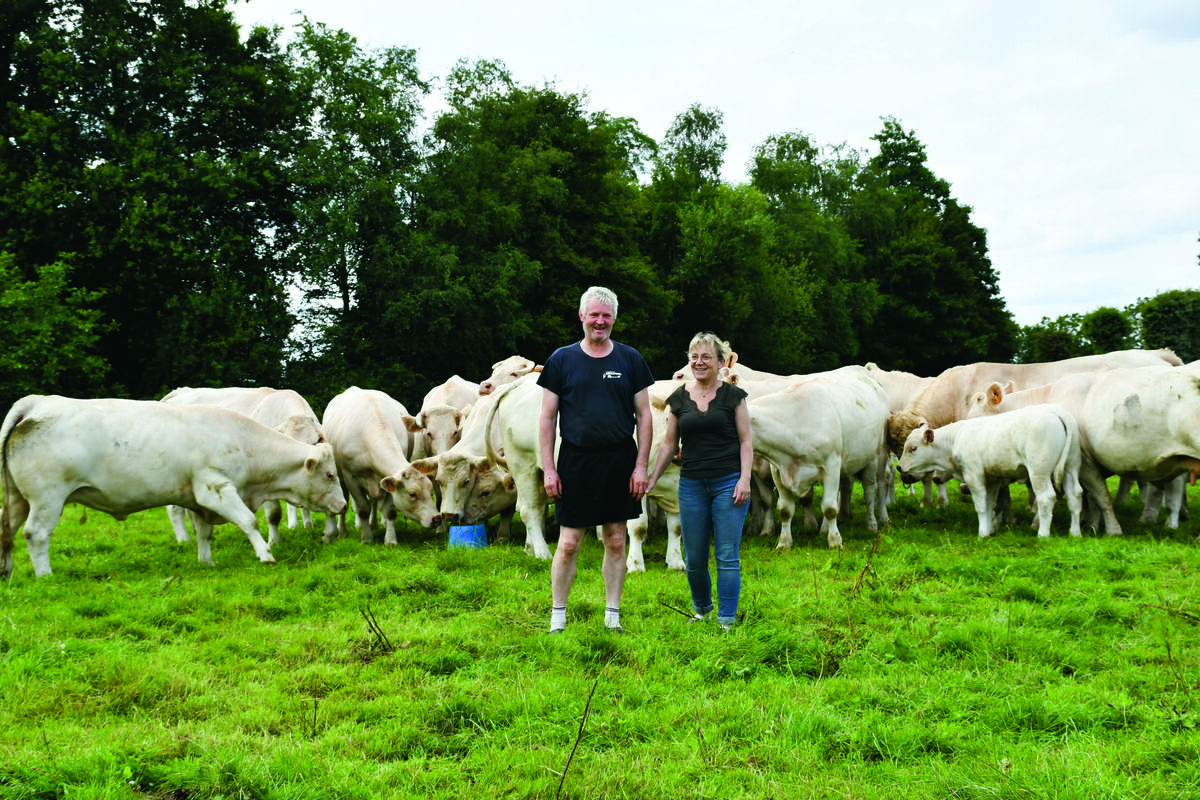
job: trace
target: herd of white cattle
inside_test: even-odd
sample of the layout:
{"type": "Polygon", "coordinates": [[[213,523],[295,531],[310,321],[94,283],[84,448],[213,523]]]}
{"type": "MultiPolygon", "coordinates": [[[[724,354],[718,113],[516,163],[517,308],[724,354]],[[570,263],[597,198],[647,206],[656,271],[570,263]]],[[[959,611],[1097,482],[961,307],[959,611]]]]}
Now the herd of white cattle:
{"type": "MultiPolygon", "coordinates": [[[[212,525],[230,521],[246,533],[260,561],[273,563],[270,547],[278,542],[284,503],[294,529],[298,509],[307,528],[312,510],[325,512],[324,541],[347,535],[346,517],[351,501],[362,541],[371,543],[380,524],[387,544],[396,544],[397,514],[427,529],[501,519],[495,538],[507,541],[512,515],[519,512],[527,528],[525,551],[541,559],[552,557],[544,535],[549,503],[542,481],[537,429],[541,398],[535,362],[516,355],[494,365],[492,375],[477,383],[455,376],[429,392],[415,415],[386,393],[352,387],[331,399],[321,419],[296,391],[266,388],[176,389],[158,401],[27,396],[14,404],[0,428],[0,576],[12,576],[14,534],[23,529],[35,575],[50,575],[49,540],[66,504],[75,503],[123,518],[138,511],[165,506],[178,541],[187,541],[190,518],[201,562],[211,564],[212,525]],[[264,541],[255,512],[265,505],[269,534],[264,541]]],[[[813,488],[821,484],[821,529],[830,547],[839,547],[853,481],[862,483],[867,532],[885,523],[894,488],[894,456],[906,481],[925,482],[925,504],[953,478],[969,490],[978,513],[980,537],[991,535],[1000,490],[1013,480],[1025,481],[1036,501],[1038,536],[1049,536],[1055,498],[1066,498],[1072,536],[1091,523],[1109,535],[1121,534],[1105,478],[1113,474],[1142,482],[1146,521],[1155,519],[1165,503],[1169,526],[1178,526],[1186,480],[1200,474],[1200,361],[1185,365],[1171,351],[1128,350],[1039,364],[976,363],[951,368],[932,378],[856,365],[814,374],[781,376],[750,369],[732,357],[725,378],[747,391],[755,453],[753,510],[747,524],[767,535],[780,519],[779,548],[790,548],[793,516],[802,503],[811,527],[813,488]]],[[[628,569],[644,571],[643,547],[651,510],[664,512],[668,530],[667,567],[682,570],[677,498],[678,465],[671,466],[648,496],[641,517],[630,524],[628,569]]],[[[650,388],[655,433],[651,464],[665,430],[666,398],[688,375],[686,368],[650,388]]]]}

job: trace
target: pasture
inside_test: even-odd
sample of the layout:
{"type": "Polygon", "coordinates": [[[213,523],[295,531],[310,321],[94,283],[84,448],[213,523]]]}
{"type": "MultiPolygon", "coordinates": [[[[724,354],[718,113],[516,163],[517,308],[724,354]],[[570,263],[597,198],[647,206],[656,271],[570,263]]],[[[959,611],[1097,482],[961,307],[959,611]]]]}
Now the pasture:
{"type": "Polygon", "coordinates": [[[14,578],[0,587],[0,795],[6,798],[672,798],[1191,798],[1200,795],[1199,496],[1191,489],[1192,520],[1176,531],[1138,525],[1138,502],[1118,505],[1124,538],[1066,537],[1065,503],[1056,505],[1052,539],[1037,540],[1017,489],[1017,524],[979,541],[972,505],[952,490],[950,508],[926,511],[902,491],[879,538],[864,533],[860,497],[841,552],[798,530],[795,549],[777,553],[774,540],[747,538],[743,544],[743,622],[727,635],[714,625],[685,625],[688,593],[682,573],[666,571],[661,530],[646,545],[648,573],[629,575],[622,608],[625,638],[604,634],[599,543],[584,543],[565,636],[548,637],[549,564],[525,555],[517,544],[447,550],[444,538],[405,527],[398,548],[361,544],[354,536],[323,546],[318,531],[285,531],[273,567],[259,564],[243,534],[226,524],[213,537],[214,568],[197,563],[194,541],[177,545],[161,508],[120,521],[70,507],[50,542],[54,575],[37,581],[18,537],[14,578]]]}

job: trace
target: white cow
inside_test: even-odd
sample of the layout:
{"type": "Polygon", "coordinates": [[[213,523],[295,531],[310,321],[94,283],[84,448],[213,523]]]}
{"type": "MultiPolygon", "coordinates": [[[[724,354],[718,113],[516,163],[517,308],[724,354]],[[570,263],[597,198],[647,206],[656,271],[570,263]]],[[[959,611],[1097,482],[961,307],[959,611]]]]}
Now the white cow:
{"type": "MultiPolygon", "coordinates": [[[[440,491],[439,511],[444,522],[451,524],[476,524],[500,513],[502,521],[495,537],[500,541],[507,541],[517,496],[515,482],[507,469],[489,458],[485,438],[492,435],[494,449],[498,452],[502,447],[498,431],[489,428],[492,408],[502,392],[495,392],[478,398],[464,424],[460,440],[447,450],[434,456],[414,461],[412,466],[436,480],[440,491]]],[[[530,373],[517,379],[517,383],[536,380],[536,374],[530,373]]]]}
{"type": "MultiPolygon", "coordinates": [[[[487,430],[498,432],[503,453],[496,449],[490,435],[485,438],[488,460],[506,467],[511,474],[516,486],[517,495],[516,508],[526,526],[525,552],[540,559],[551,560],[552,554],[545,540],[544,526],[549,499],[544,487],[539,440],[539,424],[543,392],[535,380],[528,380],[501,387],[496,400],[488,415],[487,430]]],[[[556,438],[555,454],[559,448],[556,438]]]]}
{"type": "Polygon", "coordinates": [[[0,470],[4,504],[0,517],[0,575],[11,577],[13,536],[22,526],[36,576],[50,575],[49,540],[66,503],[77,503],[122,519],[137,511],[174,504],[196,511],[200,562],[211,564],[210,534],[213,524],[228,520],[242,528],[263,563],[274,563],[268,543],[261,536],[255,511],[264,503],[279,499],[334,514],[344,511],[347,504],[337,481],[333,452],[328,444],[306,445],[232,410],[209,406],[177,406],[154,401],[110,399],[81,400],[57,396],[30,395],[14,403],[0,428],[0,470]]]}
{"type": "MultiPolygon", "coordinates": [[[[319,419],[303,396],[289,388],[283,390],[266,387],[241,387],[207,388],[179,387],[162,397],[161,402],[182,405],[215,405],[243,413],[268,427],[274,428],[305,444],[318,444],[326,441],[319,419]]],[[[282,519],[281,505],[287,505],[288,526],[295,529],[297,520],[295,506],[278,502],[267,505],[268,543],[274,545],[280,542],[279,526],[282,519]]],[[[167,512],[178,542],[188,541],[188,535],[185,510],[181,506],[167,506],[167,512]]],[[[302,509],[305,527],[311,527],[312,523],[310,509],[302,509]]]]}
{"type": "Polygon", "coordinates": [[[1062,406],[1075,417],[1079,427],[1084,456],[1079,479],[1090,497],[1099,505],[1108,536],[1122,533],[1103,477],[1114,474],[1147,481],[1167,490],[1168,526],[1177,527],[1182,487],[1179,477],[1195,479],[1200,470],[1200,361],[1180,367],[1149,367],[1111,370],[1065,377],[1049,385],[1005,394],[1000,386],[992,385],[976,408],[976,414],[999,413],[1041,402],[1052,402],[1062,406]]]}
{"type": "Polygon", "coordinates": [[[1070,535],[1079,537],[1082,494],[1079,479],[1081,459],[1080,434],[1074,418],[1060,406],[1041,403],[1007,414],[963,420],[934,429],[926,425],[913,431],[906,440],[900,462],[901,471],[919,476],[936,473],[954,477],[969,488],[978,515],[980,539],[992,533],[992,516],[999,488],[1011,480],[1027,480],[1037,499],[1038,537],[1049,537],[1057,487],[1065,495],[1070,514],[1070,535]]]}
{"type": "MultiPolygon", "coordinates": [[[[403,405],[385,393],[353,386],[333,398],[327,405],[323,419],[324,428],[334,451],[339,475],[354,503],[361,539],[365,544],[373,541],[371,522],[373,510],[378,510],[385,523],[385,544],[398,545],[395,520],[397,511],[424,528],[433,528],[440,524],[432,483],[429,477],[413,467],[409,460],[413,446],[412,437],[405,425],[404,418],[407,413],[403,405]]],[[[327,517],[324,538],[327,542],[346,533],[344,513],[338,523],[327,517]]]]}
{"type": "Polygon", "coordinates": [[[867,509],[867,531],[877,531],[876,492],[881,461],[888,457],[883,444],[888,414],[886,393],[862,366],[851,366],[806,377],[781,391],[748,400],[755,453],[770,461],[780,495],[782,528],[778,548],[791,547],[791,527],[796,498],[809,492],[817,482],[823,485],[822,506],[827,542],[832,549],[843,546],[837,523],[842,475],[857,476],[862,481],[867,509]]]}
{"type": "Polygon", "coordinates": [[[480,397],[478,384],[472,383],[455,374],[449,379],[426,393],[420,410],[416,416],[406,416],[405,421],[409,431],[415,436],[413,460],[435,455],[450,449],[460,439],[463,424],[473,405],[480,397]]]}
{"type": "Polygon", "coordinates": [[[529,359],[516,355],[514,355],[492,365],[493,373],[489,378],[481,382],[478,387],[478,394],[482,396],[490,394],[501,386],[510,383],[527,374],[541,371],[541,366],[529,359]]]}

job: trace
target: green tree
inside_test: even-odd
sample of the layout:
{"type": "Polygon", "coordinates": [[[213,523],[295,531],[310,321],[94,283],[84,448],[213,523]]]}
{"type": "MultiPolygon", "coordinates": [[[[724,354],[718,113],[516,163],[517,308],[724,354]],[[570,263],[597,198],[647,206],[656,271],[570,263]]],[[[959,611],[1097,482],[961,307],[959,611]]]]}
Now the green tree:
{"type": "Polygon", "coordinates": [[[987,255],[986,233],[970,220],[971,209],[951,197],[949,184],[928,169],[925,149],[912,131],[905,131],[895,119],[885,118],[882,131],[872,138],[879,143],[879,152],[860,174],[859,189],[848,208],[848,229],[860,244],[867,277],[877,284],[881,302],[871,324],[861,334],[860,358],[888,367],[933,376],[949,366],[971,361],[1007,361],[1015,354],[1017,328],[999,292],[998,278],[987,255]]]}
{"type": "Polygon", "coordinates": [[[1140,317],[1144,346],[1151,349],[1166,348],[1173,350],[1185,363],[1200,358],[1200,290],[1175,290],[1162,293],[1153,297],[1140,299],[1135,307],[1140,317]]]}
{"type": "Polygon", "coordinates": [[[1133,337],[1133,324],[1125,313],[1111,307],[1101,307],[1081,317],[1079,332],[1085,350],[1095,354],[1100,354],[1132,347],[1133,337]]]}
{"type": "Polygon", "coordinates": [[[25,394],[63,394],[69,396],[90,396],[101,387],[108,367],[93,349],[103,327],[100,312],[94,308],[99,293],[71,287],[68,281],[70,267],[63,262],[37,266],[35,279],[27,281],[16,267],[12,254],[0,252],[0,319],[0,407],[6,408],[25,394]]]}
{"type": "Polygon", "coordinates": [[[244,41],[223,0],[163,0],[151,4],[119,0],[18,2],[14,14],[5,18],[0,54],[7,101],[0,110],[0,246],[13,254],[15,267],[30,281],[40,264],[53,264],[73,252],[71,281],[98,296],[97,307],[107,322],[97,343],[97,355],[110,366],[106,391],[146,398],[183,382],[229,383],[278,380],[284,341],[290,328],[280,267],[267,232],[287,223],[290,204],[279,146],[297,119],[285,61],[270,30],[256,29],[244,41]]]}
{"type": "Polygon", "coordinates": [[[773,371],[806,372],[830,369],[857,361],[859,346],[858,332],[869,324],[879,303],[875,286],[864,277],[864,260],[848,230],[843,216],[854,190],[854,179],[861,166],[857,152],[843,147],[820,149],[802,132],[771,136],[755,150],[751,171],[752,184],[766,196],[776,225],[773,278],[790,286],[791,304],[782,304],[770,318],[792,330],[792,336],[778,338],[776,350],[763,358],[773,371]]]}
{"type": "Polygon", "coordinates": [[[459,63],[447,80],[448,109],[435,120],[427,138],[427,153],[413,217],[419,237],[391,278],[405,290],[405,303],[391,305],[385,328],[398,341],[421,340],[425,353],[419,361],[423,385],[442,380],[455,370],[469,376],[486,375],[492,363],[515,352],[542,361],[553,348],[579,337],[578,298],[590,284],[608,285],[621,298],[619,338],[634,344],[652,359],[660,315],[669,314],[675,300],[659,284],[638,247],[636,171],[648,145],[632,121],[586,111],[585,96],[517,84],[500,62],[459,63]]]}
{"type": "Polygon", "coordinates": [[[1067,314],[1052,320],[1046,316],[1036,325],[1026,327],[1021,329],[1018,352],[1015,361],[1022,363],[1034,363],[1060,360],[1088,354],[1088,346],[1083,342],[1080,332],[1083,318],[1077,314],[1067,314]]]}
{"type": "Polygon", "coordinates": [[[341,383],[368,383],[395,390],[378,371],[380,351],[398,344],[381,340],[376,322],[382,306],[373,289],[402,259],[408,245],[412,190],[421,158],[416,133],[427,84],[420,79],[414,50],[397,47],[364,51],[350,34],[305,19],[297,27],[297,35],[288,48],[298,94],[308,99],[307,121],[289,170],[296,189],[295,223],[277,236],[300,277],[305,299],[300,313],[304,332],[297,339],[289,377],[314,376],[304,384],[309,394],[322,395],[330,374],[341,376],[341,383]]]}

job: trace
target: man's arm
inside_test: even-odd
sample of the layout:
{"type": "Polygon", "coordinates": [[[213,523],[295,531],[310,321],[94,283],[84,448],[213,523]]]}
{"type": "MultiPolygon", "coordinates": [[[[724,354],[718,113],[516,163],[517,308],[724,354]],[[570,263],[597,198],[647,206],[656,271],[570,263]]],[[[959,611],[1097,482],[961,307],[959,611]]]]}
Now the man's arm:
{"type": "Polygon", "coordinates": [[[545,489],[551,499],[557,499],[561,493],[561,486],[554,457],[554,449],[557,432],[559,401],[558,395],[543,386],[543,396],[539,422],[539,442],[545,489]]]}

